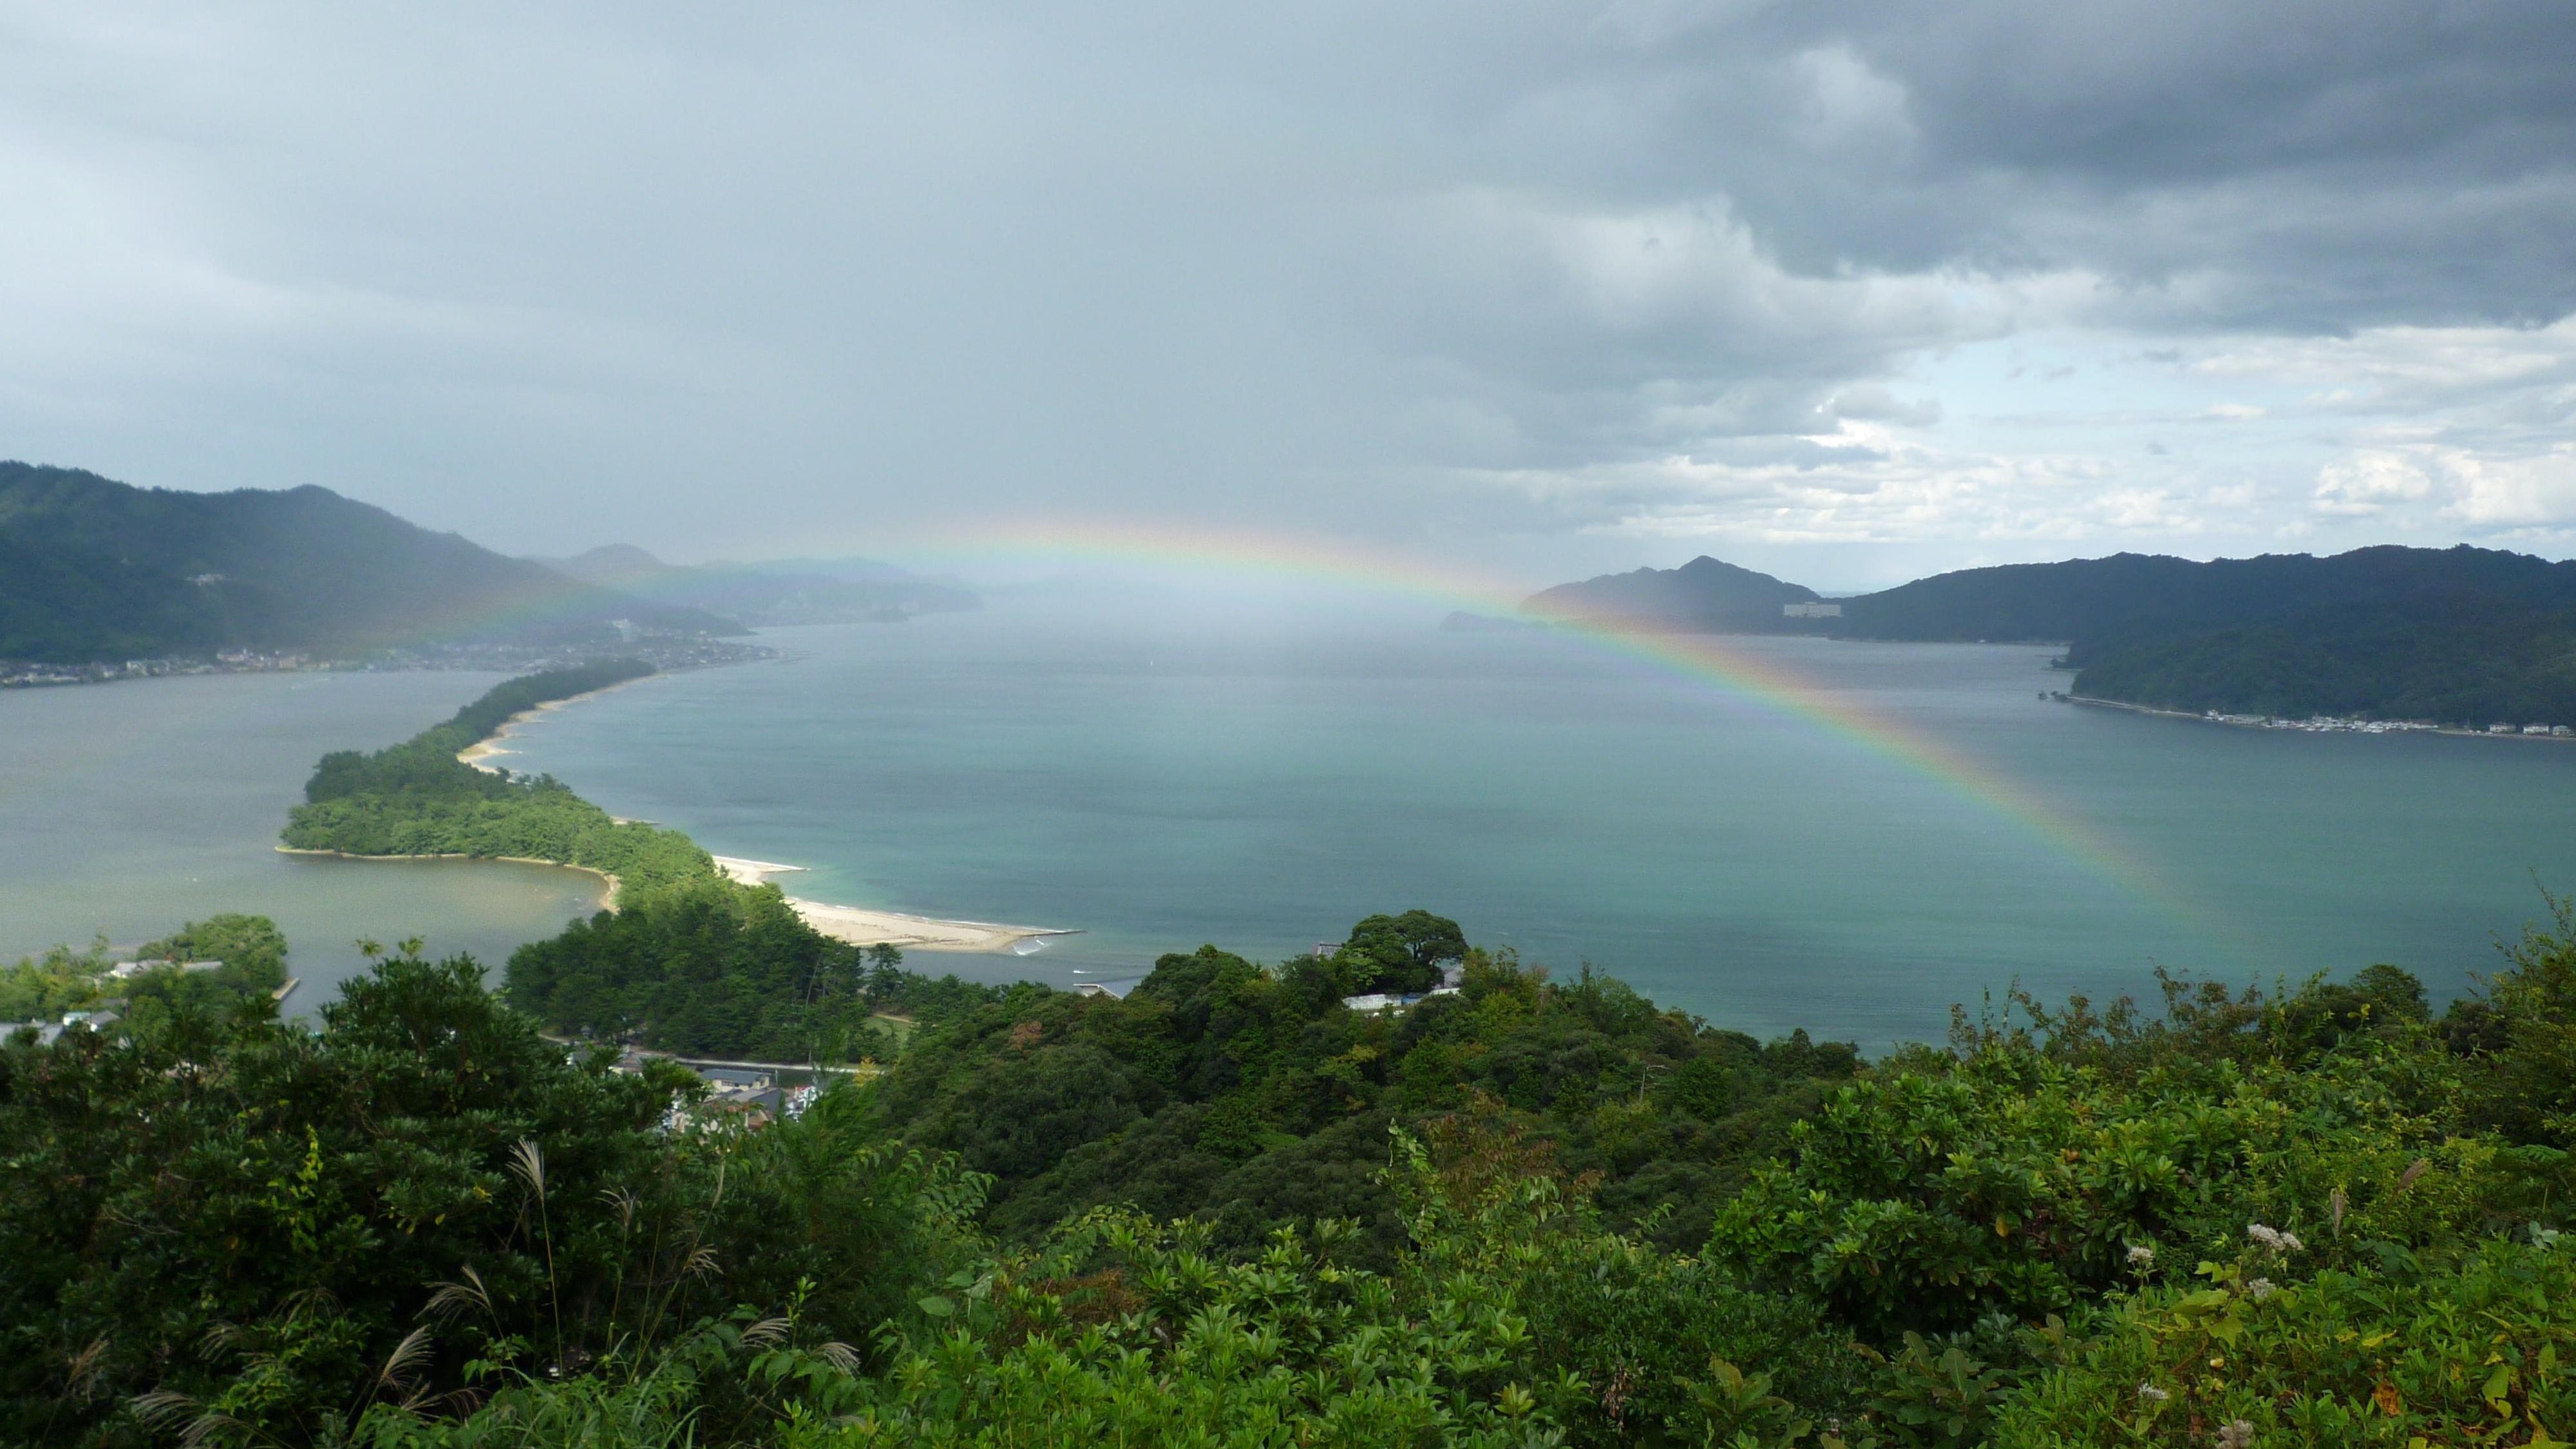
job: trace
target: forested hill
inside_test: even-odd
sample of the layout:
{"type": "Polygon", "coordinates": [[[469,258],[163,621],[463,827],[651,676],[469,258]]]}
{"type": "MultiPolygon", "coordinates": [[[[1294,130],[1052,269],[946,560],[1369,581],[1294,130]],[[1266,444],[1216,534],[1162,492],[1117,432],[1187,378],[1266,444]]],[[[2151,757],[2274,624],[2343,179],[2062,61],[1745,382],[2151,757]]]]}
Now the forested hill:
{"type": "Polygon", "coordinates": [[[2576,724],[2576,563],[2463,546],[2443,550],[2381,546],[2331,556],[2279,555],[2208,561],[2141,555],[1961,570],[1838,601],[1842,616],[1809,624],[1750,613],[1739,576],[1779,583],[1702,558],[1677,570],[1621,575],[1534,595],[1529,609],[1598,624],[1651,629],[1753,631],[1812,628],[1844,638],[2063,643],[2079,694],[2170,708],[2290,715],[2323,713],[2484,725],[2498,721],[2576,724]],[[1568,598],[1589,602],[1587,612],[1562,608],[1568,598]]]}
{"type": "Polygon", "coordinates": [[[2056,563],[1991,567],[1937,575],[1881,592],[1845,600],[1841,633],[1855,637],[1919,640],[2037,640],[2074,643],[2082,652],[2320,614],[2426,610],[2467,603],[2490,609],[2555,610],[2576,607],[2576,565],[2464,545],[2444,550],[2380,546],[2324,557],[2296,554],[2207,561],[2131,554],[2056,563]]]}
{"type": "Polygon", "coordinates": [[[1715,632],[1773,632],[1784,628],[1784,605],[1818,600],[1814,590],[1701,555],[1673,571],[1645,568],[1552,587],[1525,600],[1521,612],[1536,618],[1648,630],[1715,632]]]}
{"type": "MultiPolygon", "coordinates": [[[[2418,981],[2387,965],[2273,994],[2168,980],[2164,1012],[2029,1000],[1875,1064],[1795,1038],[1758,1047],[1587,974],[1561,984],[1471,949],[1438,917],[1387,918],[1384,963],[1305,959],[1268,970],[1213,948],[1166,957],[1126,1001],[1021,986],[894,1002],[916,1022],[897,1059],[764,1122],[669,1063],[568,1046],[485,988],[480,963],[397,951],[322,1008],[322,1030],[280,1019],[266,994],[138,1009],[110,1027],[0,1040],[0,1444],[405,1449],[1293,1444],[1324,1449],[1933,1449],[2314,1449],[2556,1445],[2576,1414],[2576,1243],[2567,1208],[2576,1185],[2576,918],[2516,944],[2482,996],[2435,1017],[2418,981]],[[1332,993],[1457,952],[1462,988],[1394,1015],[1350,1012],[1332,993]]],[[[893,964],[841,961],[785,1003],[876,997],[893,964]]],[[[715,966],[695,928],[674,933],[670,974],[715,966]]],[[[39,990],[87,963],[21,968],[39,990]]],[[[229,918],[230,951],[265,924],[229,918]]]]}
{"type": "Polygon", "coordinates": [[[1845,602],[1844,635],[1896,639],[2045,639],[2066,641],[2077,694],[2161,707],[2259,714],[2364,716],[2482,726],[2495,722],[2576,723],[2576,563],[2462,546],[2441,550],[2384,546],[2325,557],[2282,555],[2205,562],[2133,555],[2055,564],[1991,568],[1944,575],[1845,602]]]}
{"type": "Polygon", "coordinates": [[[672,565],[632,545],[609,545],[566,559],[539,560],[572,578],[672,605],[704,609],[757,626],[901,620],[916,614],[978,609],[983,601],[970,589],[953,579],[929,577],[868,560],[795,561],[755,564],[672,565]]]}
{"type": "Polygon", "coordinates": [[[203,493],[133,487],[83,471],[0,461],[0,658],[69,663],[136,657],[203,656],[230,649],[352,655],[380,648],[456,642],[565,643],[600,634],[612,619],[675,633],[738,633],[738,625],[707,611],[641,599],[580,582],[533,563],[496,554],[454,534],[434,533],[320,487],[203,493]]]}

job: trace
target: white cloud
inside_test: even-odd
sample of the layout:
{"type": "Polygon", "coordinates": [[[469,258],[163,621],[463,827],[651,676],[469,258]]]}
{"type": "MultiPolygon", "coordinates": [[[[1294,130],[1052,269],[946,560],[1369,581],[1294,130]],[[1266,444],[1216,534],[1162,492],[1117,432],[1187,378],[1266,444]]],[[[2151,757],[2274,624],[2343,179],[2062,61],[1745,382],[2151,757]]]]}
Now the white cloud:
{"type": "Polygon", "coordinates": [[[1591,531],[1641,539],[1870,544],[1921,540],[2074,542],[2188,538],[2205,531],[2209,509],[2242,507],[2242,494],[2229,488],[2201,488],[2191,480],[2123,483],[2114,464],[2083,454],[1980,453],[1937,447],[1890,426],[1843,419],[1833,431],[1786,441],[1775,458],[1734,461],[1679,455],[1630,464],[1486,474],[1486,480],[1588,520],[1591,531]]]}
{"type": "Polygon", "coordinates": [[[2321,468],[2311,508],[2328,516],[2395,517],[2418,526],[2438,517],[2478,534],[2530,539],[2576,532],[2576,443],[2562,442],[2534,451],[2497,454],[2438,442],[2412,442],[2359,449],[2321,468]]]}
{"type": "Polygon", "coordinates": [[[2576,444],[2561,443],[2543,453],[2509,458],[2486,457],[2460,452],[2448,452],[2441,461],[2453,488],[2453,500],[2444,513],[2476,527],[2564,531],[2576,523],[2576,444]]]}
{"type": "Polygon", "coordinates": [[[2576,315],[2544,327],[2456,326],[2385,326],[2361,329],[2347,336],[2242,336],[2222,341],[2192,364],[2193,372],[2216,379],[2308,388],[2308,400],[2316,407],[2379,413],[2487,405],[2505,392],[2554,391],[2563,406],[2576,398],[2576,315]]]}
{"type": "Polygon", "coordinates": [[[2417,459],[2395,450],[2380,449],[2360,452],[2327,465],[2320,472],[2312,508],[2322,514],[2353,516],[2377,515],[2390,504],[2423,500],[2431,495],[2434,481],[2417,459]]]}

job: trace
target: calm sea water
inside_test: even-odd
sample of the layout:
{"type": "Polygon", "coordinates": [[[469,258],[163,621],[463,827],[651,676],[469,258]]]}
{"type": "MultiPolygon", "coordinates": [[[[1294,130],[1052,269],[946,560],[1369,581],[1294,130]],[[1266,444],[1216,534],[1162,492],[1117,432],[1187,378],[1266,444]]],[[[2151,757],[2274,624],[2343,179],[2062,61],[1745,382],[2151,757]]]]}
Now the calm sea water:
{"type": "Polygon", "coordinates": [[[289,937],[291,972],[301,981],[287,1008],[308,1014],[364,963],[355,941],[423,937],[432,952],[468,951],[491,963],[596,907],[596,879],[552,868],[473,862],[360,862],[280,855],[273,848],[287,811],[322,751],[388,744],[442,718],[504,676],[461,672],[191,677],[0,693],[0,959],[13,960],[60,942],[84,946],[100,933],[122,947],[150,940],[189,920],[228,910],[271,915],[289,937]]]}
{"type": "MultiPolygon", "coordinates": [[[[2043,994],[2149,992],[2155,964],[2243,980],[2396,961],[2451,994],[2542,906],[2535,885],[2576,886],[2576,748],[2440,738],[2366,738],[2247,732],[2041,703],[2037,691],[2062,684],[2038,649],[1743,641],[1782,666],[1996,772],[2112,849],[2117,870],[1954,785],[1795,716],[1550,635],[1444,635],[1420,620],[1320,625],[1212,617],[1175,624],[1008,603],[980,615],[769,633],[785,661],[657,679],[544,717],[519,736],[516,767],[550,769],[611,809],[685,828],[714,850],[809,866],[789,886],[814,898],[1083,930],[1033,957],[922,957],[932,967],[1058,983],[1137,974],[1159,953],[1209,942],[1272,960],[1336,938],[1360,914],[1423,905],[1561,972],[1590,962],[1714,1021],[1769,1035],[1798,1025],[1870,1044],[1938,1035],[1950,1006],[2018,980],[2043,994]]],[[[0,695],[0,955],[104,935],[127,946],[219,909],[266,912],[287,929],[307,1011],[361,963],[354,941],[417,936],[495,962],[595,904],[589,877],[531,866],[338,862],[277,855],[274,834],[319,752],[398,740],[490,686],[488,674],[206,677],[0,695]]]]}
{"type": "Polygon", "coordinates": [[[522,736],[516,767],[551,770],[612,810],[684,828],[714,851],[809,866],[788,888],[819,899],[1085,931],[1031,958],[925,957],[918,964],[1063,982],[1140,973],[1156,954],[1209,942],[1270,960],[1337,938],[1357,916],[1418,906],[1459,918],[1472,938],[1567,972],[1587,961],[1714,1022],[1769,1035],[1798,1025],[1872,1046],[1939,1035],[1950,1005],[2019,981],[2044,995],[2152,993],[2154,965],[2244,980],[2396,962],[2447,997],[2494,963],[2493,938],[2541,914],[2536,884],[2576,889],[2576,748],[2473,740],[2248,732],[2039,702],[2038,691],[2063,686],[2041,649],[1746,640],[1744,646],[2005,776],[2128,862],[2119,870],[1900,760],[1707,683],[1656,672],[1555,635],[1439,633],[1424,620],[1290,627],[1206,619],[1145,625],[1023,603],[907,624],[772,631],[783,662],[662,678],[547,716],[522,736]]]}

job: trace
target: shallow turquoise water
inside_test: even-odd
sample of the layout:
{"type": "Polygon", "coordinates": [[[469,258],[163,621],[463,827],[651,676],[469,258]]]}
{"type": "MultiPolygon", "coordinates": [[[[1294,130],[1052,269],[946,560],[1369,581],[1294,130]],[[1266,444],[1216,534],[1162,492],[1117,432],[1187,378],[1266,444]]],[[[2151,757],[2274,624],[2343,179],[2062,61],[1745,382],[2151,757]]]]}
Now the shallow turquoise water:
{"type": "Polygon", "coordinates": [[[1335,938],[1359,914],[1421,906],[1459,918],[1473,938],[1567,971],[1587,961],[1715,1022],[1767,1034],[1799,1026],[1871,1045],[1940,1034],[1950,1005],[2018,980],[2044,995],[2152,993],[2155,964],[2245,979],[2396,961],[2448,996],[2494,962],[2492,940],[2541,912],[2535,883],[2576,888],[2576,748],[2443,738],[2316,736],[2242,731],[2038,702],[2036,692],[2063,686],[2040,648],[1741,641],[1815,684],[2001,776],[2125,862],[2113,870],[1969,792],[1797,716],[1552,635],[1440,633],[1413,619],[1382,626],[1092,622],[1026,602],[908,624],[771,631],[786,661],[663,678],[546,716],[522,735],[515,767],[552,770],[613,811],[679,826],[717,852],[810,866],[788,888],[819,899],[1085,931],[1033,958],[919,957],[988,978],[1134,975],[1157,953],[1208,942],[1271,959],[1335,938]]]}

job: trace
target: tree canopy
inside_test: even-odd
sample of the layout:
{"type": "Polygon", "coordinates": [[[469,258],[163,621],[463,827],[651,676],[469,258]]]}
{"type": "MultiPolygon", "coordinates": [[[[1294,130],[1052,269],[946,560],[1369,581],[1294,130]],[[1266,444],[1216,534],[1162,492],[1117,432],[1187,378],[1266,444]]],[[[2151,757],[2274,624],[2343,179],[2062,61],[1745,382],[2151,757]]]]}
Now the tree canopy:
{"type": "Polygon", "coordinates": [[[2434,1017],[2412,977],[2387,966],[2274,993],[2169,979],[2161,1010],[2028,999],[1874,1065],[1796,1037],[1754,1049],[1587,974],[1567,983],[1469,949],[1464,990],[1389,1018],[1342,1009],[1328,960],[1263,968],[1214,948],[1167,957],[1126,1002],[1020,987],[927,1019],[893,1069],[768,1126],[672,1127],[668,1107],[703,1089],[674,1067],[621,1076],[606,1051],[565,1047],[483,989],[477,964],[396,952],[305,1027],[252,1000],[0,1054],[0,1433],[42,1445],[770,1445],[1129,1443],[1878,1446],[2549,1444],[2576,1406],[2559,1365],[2576,1338],[2576,1249],[2565,1240],[2576,917],[2520,941],[2486,995],[2434,1017]],[[1675,1239],[1681,1201],[1636,1211],[1634,1143],[1663,1140],[1673,1162],[1720,1168],[1689,1196],[1713,1214],[1675,1239]],[[1726,1120],[1756,1064],[1771,1074],[1769,1129],[1726,1120]],[[1282,1106],[1325,1120],[1300,1140],[1282,1106]],[[1694,1118],[1710,1135],[1657,1138],[1694,1118]]]}

